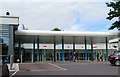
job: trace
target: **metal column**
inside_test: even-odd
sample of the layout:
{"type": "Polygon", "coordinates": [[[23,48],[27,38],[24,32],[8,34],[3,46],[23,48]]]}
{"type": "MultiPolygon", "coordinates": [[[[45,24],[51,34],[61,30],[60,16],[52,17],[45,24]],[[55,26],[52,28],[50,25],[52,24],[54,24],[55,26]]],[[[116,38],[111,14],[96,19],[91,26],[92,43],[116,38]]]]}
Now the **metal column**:
{"type": "Polygon", "coordinates": [[[40,62],[40,50],[39,47],[40,49],[39,44],[39,36],[37,36],[37,62],[40,62]]]}
{"type": "Polygon", "coordinates": [[[75,45],[75,37],[73,37],[73,59],[74,63],[76,60],[76,56],[75,45]]]}
{"type": "MultiPolygon", "coordinates": [[[[3,43],[0,35],[0,55],[2,55],[2,43],[3,43]]],[[[0,69],[0,71],[1,71],[1,70],[0,69]]]]}
{"type": "Polygon", "coordinates": [[[32,51],[31,56],[31,61],[33,64],[33,52],[34,52],[32,48],[31,53],[32,51]]]}
{"type": "Polygon", "coordinates": [[[20,59],[21,64],[22,62],[22,53],[21,46],[21,42],[19,38],[19,47],[20,59]]]}
{"type": "Polygon", "coordinates": [[[34,62],[34,58],[35,50],[35,41],[33,41],[33,47],[32,54],[31,59],[32,57],[32,62],[34,62]]]}
{"type": "Polygon", "coordinates": [[[91,58],[93,62],[94,60],[94,55],[93,44],[93,38],[91,36],[91,51],[92,53],[91,54],[93,55],[91,57],[93,58],[91,58]]]}
{"type": "Polygon", "coordinates": [[[34,39],[33,46],[33,62],[35,62],[35,41],[34,39]]]}
{"type": "Polygon", "coordinates": [[[87,41],[85,36],[85,51],[84,49],[85,57],[85,62],[87,62],[87,41]]]}
{"type": "Polygon", "coordinates": [[[59,62],[61,58],[60,56],[60,52],[59,54],[59,62]]]}
{"type": "Polygon", "coordinates": [[[56,41],[55,38],[57,37],[54,37],[54,62],[56,62],[56,41]]]}
{"type": "Polygon", "coordinates": [[[44,49],[43,52],[43,60],[46,61],[46,49],[44,49]]]}
{"type": "Polygon", "coordinates": [[[46,52],[46,62],[48,58],[47,49],[45,50],[46,52]]]}
{"type": "Polygon", "coordinates": [[[62,36],[62,61],[64,64],[64,38],[62,36]]]}
{"type": "Polygon", "coordinates": [[[13,61],[14,49],[13,47],[14,43],[14,37],[13,30],[14,32],[13,27],[13,25],[9,25],[9,40],[8,53],[10,56],[10,69],[12,69],[13,61]]]}
{"type": "MultiPolygon", "coordinates": [[[[119,23],[118,34],[118,38],[120,37],[120,25],[119,23]]],[[[120,50],[120,39],[118,39],[118,45],[118,50],[120,50]]],[[[120,17],[119,15],[118,21],[120,22],[120,17]]]]}
{"type": "Polygon", "coordinates": [[[107,37],[105,37],[106,45],[106,61],[108,61],[108,42],[107,37]]]}
{"type": "Polygon", "coordinates": [[[102,48],[102,61],[104,61],[104,50],[102,48]]]}

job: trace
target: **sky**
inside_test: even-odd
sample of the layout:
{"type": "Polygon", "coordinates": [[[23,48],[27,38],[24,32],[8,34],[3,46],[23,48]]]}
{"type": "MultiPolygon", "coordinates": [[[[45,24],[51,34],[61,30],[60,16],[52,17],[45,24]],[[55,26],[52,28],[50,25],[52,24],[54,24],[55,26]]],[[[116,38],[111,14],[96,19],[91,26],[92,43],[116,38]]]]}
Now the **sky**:
{"type": "MultiPolygon", "coordinates": [[[[30,30],[49,30],[49,31],[56,27],[62,29],[60,30],[69,31],[87,31],[102,32],[106,32],[110,31],[108,29],[114,21],[115,19],[111,21],[110,20],[106,20],[107,14],[108,13],[110,8],[107,7],[105,3],[108,2],[113,1],[111,0],[9,0],[0,0],[0,15],[5,15],[6,12],[9,11],[11,16],[18,16],[20,20],[19,20],[20,22],[19,29],[22,29],[22,24],[27,28],[30,30]]],[[[113,31],[117,31],[116,28],[115,30],[111,30],[113,31]]]]}

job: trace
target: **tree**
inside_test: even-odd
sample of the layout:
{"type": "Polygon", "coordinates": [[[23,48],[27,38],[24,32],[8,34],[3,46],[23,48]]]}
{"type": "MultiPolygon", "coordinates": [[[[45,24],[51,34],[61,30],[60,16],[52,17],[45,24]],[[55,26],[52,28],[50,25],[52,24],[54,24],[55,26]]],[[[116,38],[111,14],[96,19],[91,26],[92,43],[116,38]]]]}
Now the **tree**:
{"type": "Polygon", "coordinates": [[[61,29],[57,28],[52,29],[54,30],[50,30],[53,31],[61,31],[61,29]]]}
{"type": "Polygon", "coordinates": [[[112,22],[112,26],[110,26],[109,30],[112,30],[116,28],[119,30],[120,30],[120,1],[119,0],[115,1],[116,0],[112,1],[114,2],[106,3],[107,7],[112,7],[110,10],[109,14],[108,12],[108,17],[105,19],[112,20],[114,18],[119,18],[119,20],[114,22],[113,24],[112,22]]]}

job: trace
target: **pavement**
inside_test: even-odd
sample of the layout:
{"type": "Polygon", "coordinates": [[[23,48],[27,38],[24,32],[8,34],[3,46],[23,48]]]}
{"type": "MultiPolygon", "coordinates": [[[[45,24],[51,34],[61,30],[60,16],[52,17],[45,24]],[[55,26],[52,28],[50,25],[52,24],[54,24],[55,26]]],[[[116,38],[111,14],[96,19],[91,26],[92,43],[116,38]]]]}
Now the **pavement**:
{"type": "Polygon", "coordinates": [[[67,76],[71,77],[71,76],[75,77],[73,76],[88,77],[88,76],[91,77],[89,76],[94,77],[99,77],[97,76],[104,77],[118,77],[120,67],[114,66],[113,66],[108,62],[85,62],[87,63],[83,62],[67,62],[63,63],[59,62],[54,63],[56,62],[51,62],[49,63],[27,63],[19,64],[19,69],[21,69],[17,72],[16,73],[13,77],[16,76],[14,77],[19,76],[17,77],[22,76],[20,77],[25,76],[29,76],[27,77],[32,76],[34,77],[39,76],[37,77],[46,76],[58,76],[62,75],[63,76],[67,76]]]}

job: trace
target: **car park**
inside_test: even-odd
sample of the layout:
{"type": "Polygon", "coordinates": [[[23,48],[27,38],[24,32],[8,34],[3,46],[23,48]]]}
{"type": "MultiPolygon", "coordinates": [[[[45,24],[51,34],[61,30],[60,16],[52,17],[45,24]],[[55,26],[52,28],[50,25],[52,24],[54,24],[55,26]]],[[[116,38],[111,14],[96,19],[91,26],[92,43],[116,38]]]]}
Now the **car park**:
{"type": "Polygon", "coordinates": [[[109,59],[109,62],[113,65],[120,66],[120,50],[116,50],[118,51],[114,51],[111,55],[110,53],[109,59]]]}

